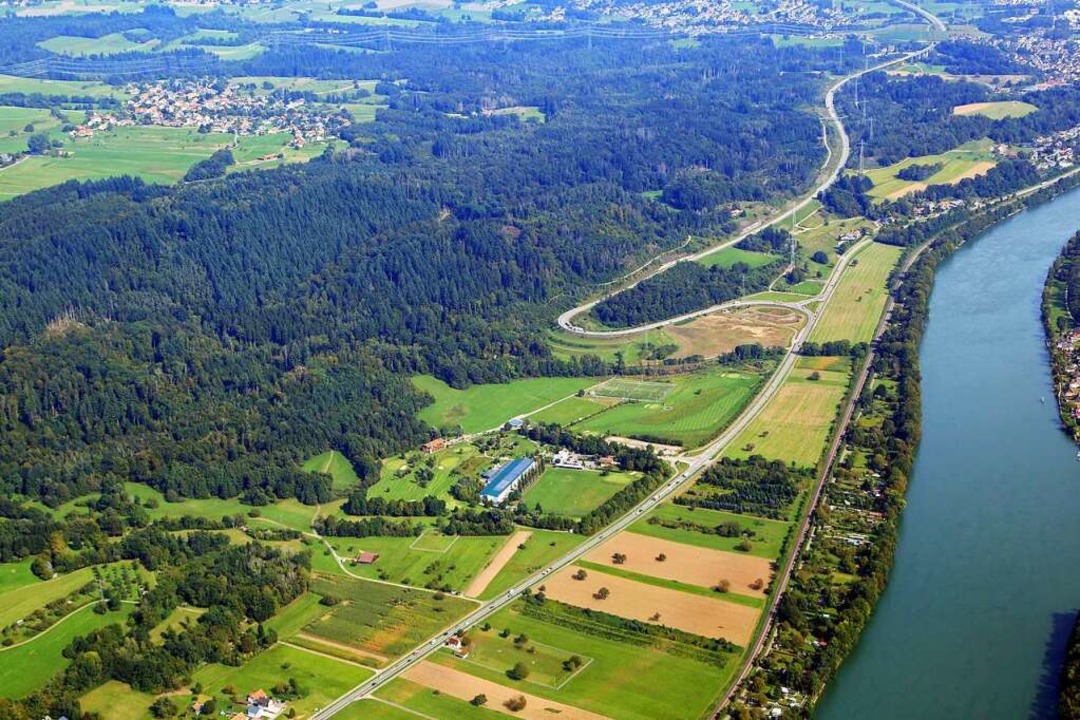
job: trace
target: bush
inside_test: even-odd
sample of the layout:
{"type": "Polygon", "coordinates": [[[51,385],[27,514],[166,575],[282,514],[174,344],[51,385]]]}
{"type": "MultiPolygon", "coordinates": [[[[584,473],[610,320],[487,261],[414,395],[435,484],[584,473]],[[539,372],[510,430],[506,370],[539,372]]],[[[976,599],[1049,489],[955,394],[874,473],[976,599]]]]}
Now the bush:
{"type": "Polygon", "coordinates": [[[529,676],[530,672],[528,668],[524,663],[519,661],[513,667],[506,671],[506,676],[513,680],[524,680],[529,676]]]}
{"type": "Polygon", "coordinates": [[[484,694],[479,694],[470,700],[470,704],[474,706],[479,707],[485,705],[488,701],[488,697],[484,694]]]}
{"type": "Polygon", "coordinates": [[[525,708],[527,704],[527,699],[523,696],[520,695],[515,698],[511,698],[504,702],[504,706],[509,710],[513,712],[517,712],[525,708]]]}

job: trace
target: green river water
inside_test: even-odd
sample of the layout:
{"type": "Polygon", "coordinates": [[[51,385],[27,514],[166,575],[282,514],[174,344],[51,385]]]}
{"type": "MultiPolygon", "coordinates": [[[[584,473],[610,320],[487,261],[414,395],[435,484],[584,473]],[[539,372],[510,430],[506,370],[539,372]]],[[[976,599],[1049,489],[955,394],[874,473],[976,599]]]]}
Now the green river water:
{"type": "Polygon", "coordinates": [[[1074,443],[1059,429],[1039,308],[1045,273],[1068,237],[1080,229],[1080,189],[1010,219],[973,241],[940,265],[930,304],[930,320],[920,353],[922,365],[923,435],[908,494],[891,582],[858,646],[820,702],[816,717],[825,720],[924,720],[1053,718],[1057,676],[1071,624],[1080,603],[1080,463],[1074,443]]]}

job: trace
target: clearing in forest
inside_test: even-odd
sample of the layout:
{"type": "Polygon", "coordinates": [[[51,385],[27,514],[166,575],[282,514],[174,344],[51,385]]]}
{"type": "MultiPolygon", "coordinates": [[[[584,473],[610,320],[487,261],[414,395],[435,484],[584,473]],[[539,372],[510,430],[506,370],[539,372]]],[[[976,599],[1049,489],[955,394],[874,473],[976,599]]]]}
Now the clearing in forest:
{"type": "Polygon", "coordinates": [[[764,347],[787,347],[795,334],[805,321],[804,315],[784,308],[762,307],[758,308],[744,308],[728,312],[721,312],[700,316],[687,322],[666,327],[666,333],[678,346],[678,351],[671,356],[677,359],[697,355],[708,358],[732,352],[739,345],[756,343],[764,347]]]}
{"type": "Polygon", "coordinates": [[[983,102],[958,105],[953,108],[953,114],[963,116],[979,115],[995,120],[1024,117],[1039,110],[1036,106],[1022,101],[1000,101],[996,102],[983,102]]]}

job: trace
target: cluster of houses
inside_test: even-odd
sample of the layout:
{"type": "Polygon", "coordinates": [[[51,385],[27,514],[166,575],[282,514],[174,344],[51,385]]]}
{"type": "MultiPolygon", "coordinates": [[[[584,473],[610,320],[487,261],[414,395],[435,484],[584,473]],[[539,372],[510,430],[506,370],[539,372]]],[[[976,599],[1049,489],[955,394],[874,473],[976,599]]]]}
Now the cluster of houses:
{"type": "Polygon", "coordinates": [[[561,449],[550,458],[550,463],[553,467],[577,470],[607,470],[616,468],[617,464],[614,456],[604,456],[582,455],[566,449],[561,449]]]}
{"type": "Polygon", "coordinates": [[[576,0],[571,4],[578,9],[590,10],[621,19],[630,19],[676,32],[699,32],[729,26],[740,27],[756,25],[796,25],[826,32],[850,22],[842,8],[837,4],[807,2],[803,0],[774,0],[749,7],[744,3],[721,0],[715,3],[702,0],[668,0],[659,2],[612,3],[607,0],[576,0]]]}
{"type": "Polygon", "coordinates": [[[1070,415],[1080,424],[1080,329],[1075,329],[1069,332],[1062,334],[1056,342],[1055,347],[1064,358],[1063,362],[1055,362],[1056,375],[1055,380],[1059,383],[1058,394],[1063,414],[1070,415]]]}
{"type": "Polygon", "coordinates": [[[1080,125],[1046,136],[1037,137],[1030,155],[1031,162],[1041,171],[1048,171],[1054,169],[1066,170],[1074,166],[1076,162],[1076,153],[1077,147],[1080,143],[1080,125]]]}

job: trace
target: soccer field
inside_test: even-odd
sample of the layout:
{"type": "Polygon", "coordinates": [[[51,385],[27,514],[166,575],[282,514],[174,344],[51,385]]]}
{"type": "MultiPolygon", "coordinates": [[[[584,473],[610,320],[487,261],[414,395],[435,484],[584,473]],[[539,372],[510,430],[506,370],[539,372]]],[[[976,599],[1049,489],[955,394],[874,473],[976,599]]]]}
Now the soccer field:
{"type": "Polygon", "coordinates": [[[613,378],[589,389],[586,394],[602,397],[607,397],[648,402],[662,402],[676,387],[673,383],[665,382],[642,381],[625,378],[613,378]]]}

